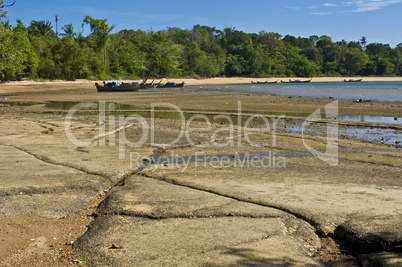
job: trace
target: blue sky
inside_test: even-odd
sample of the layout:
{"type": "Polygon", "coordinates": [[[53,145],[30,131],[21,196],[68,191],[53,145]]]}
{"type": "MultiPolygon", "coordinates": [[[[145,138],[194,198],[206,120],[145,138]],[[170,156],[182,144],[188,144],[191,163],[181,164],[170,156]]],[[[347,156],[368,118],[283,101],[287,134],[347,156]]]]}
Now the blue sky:
{"type": "MultiPolygon", "coordinates": [[[[248,33],[257,33],[262,30],[269,32],[277,32],[283,36],[288,35],[308,37],[312,35],[327,35],[332,37],[335,42],[343,39],[350,41],[358,41],[362,36],[366,36],[369,43],[388,43],[393,47],[402,42],[402,0],[348,0],[344,1],[326,0],[215,0],[192,1],[188,0],[168,0],[129,1],[119,0],[110,1],[102,0],[44,0],[40,1],[28,0],[16,0],[16,4],[9,8],[8,18],[14,26],[16,19],[21,19],[26,26],[33,20],[50,20],[55,29],[54,14],[58,14],[60,18],[58,27],[60,32],[63,25],[72,23],[77,33],[81,28],[85,14],[98,19],[108,19],[108,23],[117,25],[114,32],[122,29],[160,30],[169,27],[178,27],[184,29],[191,29],[193,25],[199,24],[222,29],[226,27],[233,27],[248,33]]],[[[84,34],[89,31],[87,25],[84,34]]],[[[6,0],[10,4],[13,0],[6,0]]]]}

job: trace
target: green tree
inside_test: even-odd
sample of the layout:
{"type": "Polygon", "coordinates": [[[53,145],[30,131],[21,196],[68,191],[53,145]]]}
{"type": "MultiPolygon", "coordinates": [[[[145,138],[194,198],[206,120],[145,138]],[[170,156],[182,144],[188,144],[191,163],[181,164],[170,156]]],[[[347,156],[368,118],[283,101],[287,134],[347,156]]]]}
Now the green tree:
{"type": "Polygon", "coordinates": [[[34,35],[47,36],[51,36],[55,37],[56,36],[52,28],[51,22],[42,20],[38,21],[32,20],[28,29],[30,33],[30,34],[34,35]]]}
{"type": "Polygon", "coordinates": [[[169,75],[178,76],[182,72],[181,65],[181,47],[167,40],[166,35],[161,34],[157,32],[158,33],[151,33],[151,40],[149,48],[147,50],[147,61],[148,76],[153,77],[164,77],[169,75]]]}
{"type": "Polygon", "coordinates": [[[197,43],[193,42],[192,44],[188,45],[185,50],[186,58],[184,59],[186,70],[189,75],[196,75],[204,77],[212,77],[217,76],[222,73],[223,69],[223,65],[219,60],[219,58],[210,53],[203,51],[197,43]]]}
{"type": "Polygon", "coordinates": [[[64,25],[61,29],[65,32],[60,34],[62,36],[67,36],[71,38],[75,38],[77,35],[78,34],[74,32],[74,29],[72,24],[66,24],[68,25],[64,25]]]}
{"type": "Polygon", "coordinates": [[[266,51],[271,52],[273,52],[275,48],[279,45],[281,37],[283,36],[278,33],[268,32],[268,33],[264,31],[260,31],[258,37],[258,43],[260,43],[266,51]]]}
{"type": "Polygon", "coordinates": [[[88,78],[85,69],[85,61],[86,56],[83,51],[79,46],[72,38],[66,36],[56,42],[52,49],[52,54],[54,62],[55,74],[58,78],[62,78],[68,80],[74,80],[78,78],[88,78]]]}
{"type": "Polygon", "coordinates": [[[380,76],[388,75],[392,74],[392,73],[394,69],[394,65],[390,62],[392,61],[390,57],[392,50],[388,44],[374,43],[369,43],[371,44],[367,45],[365,50],[371,61],[375,65],[373,69],[372,64],[370,69],[375,70],[375,73],[369,73],[367,69],[364,72],[368,75],[372,75],[374,74],[380,76]]]}
{"type": "Polygon", "coordinates": [[[109,36],[111,32],[115,27],[115,25],[109,26],[107,23],[106,25],[107,19],[95,19],[89,16],[85,16],[85,19],[82,21],[90,26],[91,36],[92,37],[94,38],[96,42],[98,47],[103,50],[104,59],[104,63],[106,66],[107,58],[106,59],[107,52],[106,54],[107,48],[107,42],[109,38],[109,36]]]}
{"type": "Polygon", "coordinates": [[[318,67],[317,67],[310,61],[305,57],[304,56],[300,56],[299,59],[296,60],[292,69],[293,73],[298,77],[312,77],[316,74],[318,67]]]}
{"type": "Polygon", "coordinates": [[[116,34],[110,47],[108,53],[110,59],[109,62],[109,70],[112,75],[134,78],[143,77],[147,76],[145,64],[145,53],[139,50],[138,46],[131,42],[129,36],[122,34],[116,34]]]}
{"type": "Polygon", "coordinates": [[[360,40],[360,44],[362,45],[363,49],[366,47],[367,43],[367,37],[363,36],[360,40]]]}
{"type": "Polygon", "coordinates": [[[359,74],[364,67],[365,67],[369,60],[368,56],[362,51],[360,49],[356,48],[350,48],[346,53],[345,60],[343,64],[343,66],[346,70],[346,74],[350,75],[354,75],[359,74]]]}
{"type": "Polygon", "coordinates": [[[29,73],[34,76],[38,63],[38,59],[33,47],[28,37],[27,32],[21,31],[12,31],[12,33],[10,29],[5,29],[4,26],[0,25],[0,32],[9,31],[7,35],[5,35],[1,38],[0,47],[0,80],[16,80],[19,73],[29,73]]]}
{"type": "Polygon", "coordinates": [[[303,55],[309,60],[313,62],[318,66],[321,66],[323,62],[323,58],[318,48],[314,47],[310,47],[305,49],[304,49],[299,53],[302,55],[303,55]]]}
{"type": "Polygon", "coordinates": [[[228,76],[233,76],[242,75],[245,69],[244,68],[245,63],[246,63],[244,59],[238,55],[234,55],[230,54],[225,58],[225,74],[228,76]]]}

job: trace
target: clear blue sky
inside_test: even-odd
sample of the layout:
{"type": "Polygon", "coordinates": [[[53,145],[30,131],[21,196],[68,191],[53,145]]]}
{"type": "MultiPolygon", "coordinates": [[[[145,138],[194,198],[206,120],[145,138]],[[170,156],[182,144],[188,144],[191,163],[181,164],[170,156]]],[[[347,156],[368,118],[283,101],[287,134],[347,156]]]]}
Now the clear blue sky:
{"type": "MultiPolygon", "coordinates": [[[[81,30],[82,21],[86,15],[99,19],[107,19],[110,25],[116,24],[115,32],[122,29],[160,30],[169,27],[178,27],[184,29],[191,29],[193,25],[199,24],[222,29],[226,27],[234,27],[239,30],[249,33],[257,33],[262,30],[269,32],[277,32],[283,36],[288,35],[308,37],[312,35],[330,35],[335,42],[344,39],[348,41],[358,41],[362,36],[366,36],[369,43],[375,42],[389,44],[393,47],[402,42],[402,0],[348,0],[342,1],[328,0],[212,0],[193,1],[189,0],[157,0],[139,1],[117,0],[112,1],[100,0],[44,0],[40,1],[30,0],[16,0],[16,4],[9,8],[8,18],[13,26],[17,18],[21,19],[26,26],[33,20],[46,20],[51,21],[55,31],[54,13],[59,15],[59,33],[64,24],[73,24],[75,31],[81,30]]],[[[88,25],[83,33],[89,33],[88,25]]],[[[7,4],[14,0],[6,0],[7,4]]]]}

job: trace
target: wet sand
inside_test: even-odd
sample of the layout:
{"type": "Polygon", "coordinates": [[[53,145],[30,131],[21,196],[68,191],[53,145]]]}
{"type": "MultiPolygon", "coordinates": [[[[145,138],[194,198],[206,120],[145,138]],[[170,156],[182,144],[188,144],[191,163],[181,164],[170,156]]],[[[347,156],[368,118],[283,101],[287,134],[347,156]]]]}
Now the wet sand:
{"type": "MultiPolygon", "coordinates": [[[[171,256],[178,250],[185,254],[187,248],[189,264],[197,265],[207,258],[209,263],[246,264],[251,262],[262,265],[267,263],[318,264],[317,260],[356,264],[356,255],[389,250],[402,240],[400,229],[402,199],[400,193],[401,148],[397,144],[392,146],[346,138],[338,139],[339,165],[332,167],[315,156],[283,156],[288,151],[308,152],[305,144],[324,152],[328,141],[325,136],[313,133],[305,136],[280,129],[274,136],[272,131],[234,126],[236,131],[243,134],[240,141],[238,134],[234,136],[234,146],[216,147],[213,142],[223,144],[231,140],[225,124],[211,122],[211,131],[217,134],[212,142],[210,132],[196,131],[190,135],[193,145],[185,136],[173,145],[154,146],[148,142],[137,148],[124,147],[127,158],[120,160],[118,145],[123,137],[117,132],[106,137],[104,146],[78,147],[66,138],[65,121],[68,110],[61,108],[45,108],[44,101],[111,102],[133,104],[147,108],[153,103],[172,103],[187,112],[214,115],[236,113],[240,102],[244,115],[265,112],[282,114],[289,118],[293,116],[305,116],[331,103],[333,99],[297,98],[252,94],[213,92],[186,89],[141,91],[134,93],[97,93],[91,81],[73,83],[65,82],[32,84],[28,83],[8,83],[0,85],[0,106],[2,162],[0,197],[2,203],[0,232],[5,236],[0,244],[2,264],[8,265],[31,263],[34,267],[50,263],[83,265],[112,264],[144,264],[147,255],[156,255],[150,261],[156,264],[179,264],[183,259],[171,256]],[[199,155],[234,155],[238,153],[267,153],[267,151],[278,154],[278,160],[284,160],[286,167],[281,169],[272,162],[270,168],[255,168],[232,161],[222,166],[190,162],[183,173],[184,164],[154,164],[137,175],[132,174],[140,162],[130,160],[128,152],[144,156],[158,155],[167,157],[199,155]],[[379,236],[379,243],[388,245],[380,248],[365,248],[365,244],[376,244],[376,240],[369,239],[371,234],[379,236]],[[41,102],[34,105],[12,106],[6,102],[41,102]],[[258,247],[279,247],[282,252],[273,250],[268,254],[258,247]],[[169,231],[177,231],[176,242],[169,243],[169,231]],[[148,233],[148,242],[135,241],[144,232],[148,233]],[[394,240],[381,235],[382,230],[392,232],[394,240]],[[109,249],[114,243],[121,245],[125,249],[109,249]],[[264,233],[263,224],[270,225],[271,232],[264,233]],[[190,241],[194,250],[181,245],[190,241]],[[350,250],[359,244],[362,250],[358,252],[350,250]],[[198,240],[187,240],[193,234],[197,235],[198,240]],[[330,238],[334,236],[342,242],[337,244],[330,238]],[[239,231],[244,234],[238,238],[233,233],[239,231]],[[243,136],[247,132],[253,144],[243,136]],[[168,246],[159,246],[157,242],[165,242],[168,246]],[[360,236],[355,241],[347,236],[360,236]],[[221,248],[214,251],[215,242],[221,248]],[[76,244],[72,250],[71,241],[76,244]],[[87,233],[77,240],[88,229],[87,233]]],[[[339,100],[339,113],[402,117],[402,104],[398,102],[375,101],[364,103],[355,103],[349,100],[339,100]]],[[[98,115],[83,111],[73,119],[72,132],[80,140],[100,143],[99,128],[103,124],[98,115]]],[[[175,139],[181,126],[179,121],[156,118],[155,140],[165,144],[175,139]]],[[[236,79],[187,80],[185,84],[238,83],[249,83],[251,79],[236,79]]],[[[143,130],[140,125],[132,124],[124,132],[128,140],[135,142],[143,130]]],[[[388,127],[384,123],[340,123],[340,127],[388,127]]],[[[200,120],[192,123],[193,128],[204,129],[208,126],[200,120]]],[[[110,118],[106,116],[105,130],[113,129],[110,118]]]]}

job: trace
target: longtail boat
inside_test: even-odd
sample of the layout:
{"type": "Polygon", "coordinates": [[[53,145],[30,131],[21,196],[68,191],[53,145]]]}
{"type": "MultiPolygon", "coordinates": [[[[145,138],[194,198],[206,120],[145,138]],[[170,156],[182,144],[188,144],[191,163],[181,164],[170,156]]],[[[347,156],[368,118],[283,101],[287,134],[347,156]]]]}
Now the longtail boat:
{"type": "Polygon", "coordinates": [[[281,80],[282,83],[307,83],[311,82],[312,78],[309,80],[302,80],[296,79],[298,80],[293,80],[289,79],[289,81],[285,81],[281,80]]]}
{"type": "Polygon", "coordinates": [[[122,92],[133,91],[137,91],[139,90],[141,85],[138,83],[122,83],[114,82],[106,83],[104,80],[103,85],[96,83],[95,84],[96,87],[98,92],[122,92]]]}
{"type": "Polygon", "coordinates": [[[182,83],[178,83],[170,82],[164,84],[160,84],[156,87],[159,88],[171,88],[180,87],[184,87],[184,80],[182,83]]]}
{"type": "Polygon", "coordinates": [[[344,82],[361,82],[362,81],[362,77],[361,79],[347,79],[349,80],[345,79],[344,78],[344,82]]]}
{"type": "Polygon", "coordinates": [[[255,82],[251,81],[252,84],[274,84],[278,82],[278,80],[274,81],[271,81],[271,82],[267,80],[268,81],[262,82],[258,82],[260,81],[255,82]]]}

